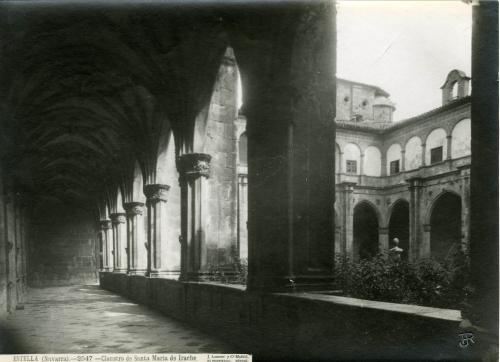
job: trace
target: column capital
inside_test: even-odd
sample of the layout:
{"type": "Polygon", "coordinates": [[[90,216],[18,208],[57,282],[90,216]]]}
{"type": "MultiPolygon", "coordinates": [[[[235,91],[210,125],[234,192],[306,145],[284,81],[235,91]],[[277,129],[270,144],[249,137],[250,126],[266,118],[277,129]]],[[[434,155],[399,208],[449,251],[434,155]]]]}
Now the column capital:
{"type": "Polygon", "coordinates": [[[410,189],[415,188],[419,188],[423,186],[423,179],[419,177],[415,177],[405,180],[409,183],[409,187],[410,189]]]}
{"type": "Polygon", "coordinates": [[[354,182],[343,182],[339,183],[339,186],[341,186],[342,190],[342,191],[346,192],[352,192],[354,188],[355,185],[356,187],[356,183],[354,182]]]}
{"type": "Polygon", "coordinates": [[[143,190],[148,202],[150,202],[167,201],[168,193],[170,186],[165,184],[150,184],[144,186],[143,190]]]}
{"type": "Polygon", "coordinates": [[[107,229],[111,229],[111,220],[107,220],[107,219],[105,220],[100,220],[100,224],[102,229],[106,230],[107,229]]]}
{"type": "Polygon", "coordinates": [[[126,221],[126,214],[124,213],[114,213],[110,214],[112,224],[118,224],[125,223],[126,221]]]}
{"type": "Polygon", "coordinates": [[[129,216],[142,215],[144,211],[144,206],[145,204],[141,202],[131,202],[123,204],[126,212],[126,215],[129,216]]]}
{"type": "Polygon", "coordinates": [[[199,153],[191,153],[182,155],[178,159],[177,166],[179,173],[180,177],[180,181],[185,180],[191,180],[196,179],[202,177],[209,178],[210,174],[210,165],[211,157],[209,154],[199,153]]]}

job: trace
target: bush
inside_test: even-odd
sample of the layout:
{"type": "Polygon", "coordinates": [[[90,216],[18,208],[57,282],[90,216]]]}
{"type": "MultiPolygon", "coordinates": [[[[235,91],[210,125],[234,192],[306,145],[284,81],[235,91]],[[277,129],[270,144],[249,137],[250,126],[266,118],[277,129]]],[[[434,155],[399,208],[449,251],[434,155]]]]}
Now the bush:
{"type": "Polygon", "coordinates": [[[469,293],[468,262],[466,254],[458,250],[453,256],[442,262],[431,259],[421,259],[415,262],[391,262],[385,253],[378,255],[370,259],[354,262],[342,256],[336,255],[334,264],[335,288],[342,290],[343,295],[358,298],[438,307],[459,309],[466,300],[469,293]]]}
{"type": "Polygon", "coordinates": [[[236,258],[235,262],[231,264],[220,266],[222,265],[211,265],[208,269],[207,280],[217,282],[232,284],[241,284],[246,285],[248,272],[248,262],[246,258],[236,258]]]}

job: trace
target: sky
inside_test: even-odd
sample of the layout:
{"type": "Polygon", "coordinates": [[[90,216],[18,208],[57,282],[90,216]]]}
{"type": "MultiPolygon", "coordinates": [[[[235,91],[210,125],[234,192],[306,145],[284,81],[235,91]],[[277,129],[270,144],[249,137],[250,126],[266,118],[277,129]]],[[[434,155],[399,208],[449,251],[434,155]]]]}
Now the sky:
{"type": "Polygon", "coordinates": [[[460,1],[378,1],[340,0],[337,5],[337,73],[338,77],[379,86],[391,94],[391,100],[396,103],[394,118],[396,122],[428,111],[441,105],[441,88],[449,71],[456,69],[462,70],[470,77],[471,69],[472,6],[460,1]]]}

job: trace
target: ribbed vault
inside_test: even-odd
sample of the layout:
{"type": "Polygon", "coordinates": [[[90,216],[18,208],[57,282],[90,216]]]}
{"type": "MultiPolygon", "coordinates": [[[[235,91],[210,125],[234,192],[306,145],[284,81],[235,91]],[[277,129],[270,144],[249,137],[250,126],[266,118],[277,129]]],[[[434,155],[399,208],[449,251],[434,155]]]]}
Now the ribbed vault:
{"type": "Polygon", "coordinates": [[[226,37],[221,20],[211,9],[182,9],[175,6],[127,6],[91,7],[44,5],[10,4],[1,6],[1,79],[0,90],[1,134],[0,153],[4,170],[17,186],[38,199],[54,198],[67,202],[90,201],[89,206],[113,187],[121,187],[126,179],[133,176],[134,164],[138,161],[145,176],[154,170],[160,135],[167,130],[173,130],[178,147],[189,147],[191,131],[197,115],[209,101],[218,68],[227,45],[226,37]]]}

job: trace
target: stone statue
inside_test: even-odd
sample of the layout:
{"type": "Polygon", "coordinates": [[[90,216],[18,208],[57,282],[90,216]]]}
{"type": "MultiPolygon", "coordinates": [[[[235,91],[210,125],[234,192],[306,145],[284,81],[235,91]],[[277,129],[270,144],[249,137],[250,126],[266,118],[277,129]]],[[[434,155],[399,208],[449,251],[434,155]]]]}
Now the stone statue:
{"type": "Polygon", "coordinates": [[[399,247],[399,240],[397,237],[392,240],[394,246],[390,249],[389,250],[389,257],[392,262],[400,262],[401,260],[401,255],[403,251],[403,249],[399,247]]]}

